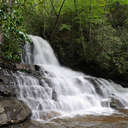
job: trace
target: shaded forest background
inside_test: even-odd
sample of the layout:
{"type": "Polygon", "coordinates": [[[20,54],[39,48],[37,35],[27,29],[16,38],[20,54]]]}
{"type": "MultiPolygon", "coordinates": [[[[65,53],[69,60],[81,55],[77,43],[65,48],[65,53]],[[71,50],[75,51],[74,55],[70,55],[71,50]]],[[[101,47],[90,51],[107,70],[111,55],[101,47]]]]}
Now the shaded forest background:
{"type": "Polygon", "coordinates": [[[83,72],[102,77],[110,78],[114,80],[119,81],[128,82],[128,18],[128,0],[0,0],[0,29],[1,41],[0,48],[1,53],[0,55],[3,60],[13,63],[20,62],[21,55],[24,44],[26,40],[31,43],[26,34],[31,34],[40,36],[44,38],[50,42],[57,56],[62,64],[83,72]]]}

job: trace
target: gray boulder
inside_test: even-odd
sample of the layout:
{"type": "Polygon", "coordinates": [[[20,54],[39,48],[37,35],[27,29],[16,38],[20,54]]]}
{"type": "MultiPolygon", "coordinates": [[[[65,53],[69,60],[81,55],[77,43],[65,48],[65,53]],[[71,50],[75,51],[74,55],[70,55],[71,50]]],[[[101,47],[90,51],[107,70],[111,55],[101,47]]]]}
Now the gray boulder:
{"type": "Polygon", "coordinates": [[[6,99],[5,98],[1,98],[0,101],[0,126],[12,124],[16,124],[24,121],[28,119],[29,119],[29,118],[31,115],[31,111],[26,104],[21,101],[14,98],[10,98],[6,99]]]}

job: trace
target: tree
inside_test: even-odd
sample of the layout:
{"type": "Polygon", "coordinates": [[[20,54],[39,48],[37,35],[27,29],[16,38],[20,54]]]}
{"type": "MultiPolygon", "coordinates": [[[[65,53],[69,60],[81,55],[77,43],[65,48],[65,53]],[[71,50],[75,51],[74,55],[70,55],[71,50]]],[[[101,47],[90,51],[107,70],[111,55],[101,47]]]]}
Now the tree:
{"type": "Polygon", "coordinates": [[[17,0],[11,0],[7,1],[4,0],[0,1],[0,20],[1,32],[3,36],[2,38],[4,38],[0,47],[1,47],[1,53],[0,55],[4,60],[12,62],[20,62],[21,60],[22,47],[25,41],[26,39],[27,41],[27,37],[24,33],[23,35],[24,29],[23,24],[22,7],[22,2],[20,2],[17,0]]]}

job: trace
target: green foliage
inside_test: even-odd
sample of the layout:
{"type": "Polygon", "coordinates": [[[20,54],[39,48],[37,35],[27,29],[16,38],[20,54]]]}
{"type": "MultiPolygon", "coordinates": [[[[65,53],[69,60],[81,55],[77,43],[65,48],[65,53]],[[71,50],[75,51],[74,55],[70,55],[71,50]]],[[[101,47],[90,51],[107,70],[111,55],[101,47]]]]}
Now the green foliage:
{"type": "Polygon", "coordinates": [[[25,26],[28,33],[35,34],[42,36],[48,39],[51,43],[60,60],[63,64],[67,64],[73,67],[76,66],[82,65],[83,61],[98,63],[99,67],[111,73],[127,73],[128,69],[127,67],[128,56],[127,52],[128,48],[128,34],[127,36],[128,31],[127,27],[128,23],[128,1],[126,0],[111,0],[66,0],[64,4],[59,15],[59,11],[62,4],[63,0],[42,0],[38,1],[34,0],[27,0],[25,4],[24,16],[25,18],[25,26]]]}
{"type": "Polygon", "coordinates": [[[66,30],[70,31],[71,29],[71,25],[66,24],[62,24],[60,28],[60,31],[66,30]]]}
{"type": "Polygon", "coordinates": [[[0,10],[1,24],[2,30],[5,38],[4,43],[2,46],[2,55],[5,59],[13,61],[19,61],[22,52],[21,48],[25,40],[28,40],[26,35],[22,34],[21,31],[23,32],[26,30],[28,34],[33,34],[41,36],[50,41],[61,62],[66,65],[73,67],[85,68],[84,62],[88,63],[93,62],[101,68],[111,75],[112,74],[119,74],[128,73],[128,52],[127,54],[128,46],[128,0],[66,0],[62,7],[63,0],[14,0],[18,2],[13,4],[12,8],[9,7],[8,2],[2,3],[1,1],[0,10]]]}
{"type": "Polygon", "coordinates": [[[22,32],[24,32],[24,28],[23,23],[24,22],[22,14],[22,5],[18,1],[14,1],[16,2],[14,3],[11,8],[8,2],[1,2],[0,5],[0,21],[1,31],[3,34],[4,42],[2,42],[1,48],[2,54],[1,52],[1,57],[5,60],[13,62],[20,62],[21,58],[22,48],[23,45],[25,40],[28,40],[27,36],[22,32]]]}
{"type": "Polygon", "coordinates": [[[109,23],[110,21],[114,28],[115,26],[117,28],[119,26],[123,26],[127,24],[128,18],[128,5],[126,4],[120,4],[120,2],[116,2],[112,4],[110,8],[109,21],[109,23]]]}

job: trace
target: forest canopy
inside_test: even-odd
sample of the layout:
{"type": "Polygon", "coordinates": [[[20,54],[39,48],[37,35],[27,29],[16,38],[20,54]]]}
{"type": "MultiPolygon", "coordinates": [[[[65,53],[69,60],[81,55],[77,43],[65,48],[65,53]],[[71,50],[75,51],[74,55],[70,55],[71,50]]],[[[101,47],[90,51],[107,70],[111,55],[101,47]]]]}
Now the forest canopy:
{"type": "Polygon", "coordinates": [[[128,74],[128,0],[0,0],[0,33],[4,36],[4,40],[0,47],[1,47],[1,57],[5,60],[13,62],[20,62],[23,46],[26,41],[30,42],[26,34],[31,34],[38,35],[48,40],[49,40],[57,55],[62,64],[67,65],[78,70],[87,71],[87,67],[91,66],[91,70],[95,70],[96,73],[95,65],[97,65],[101,72],[105,72],[108,76],[115,76],[115,74],[128,74]]]}

